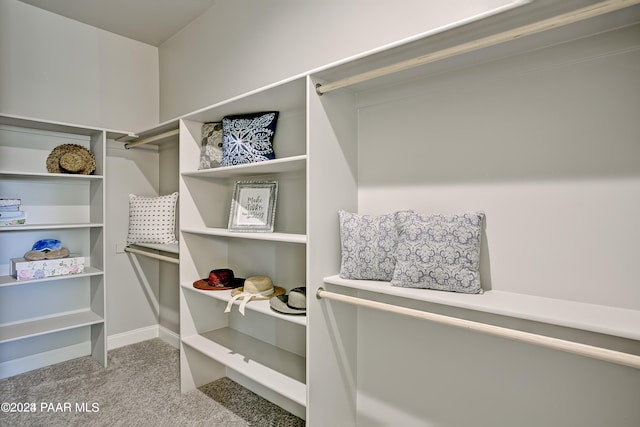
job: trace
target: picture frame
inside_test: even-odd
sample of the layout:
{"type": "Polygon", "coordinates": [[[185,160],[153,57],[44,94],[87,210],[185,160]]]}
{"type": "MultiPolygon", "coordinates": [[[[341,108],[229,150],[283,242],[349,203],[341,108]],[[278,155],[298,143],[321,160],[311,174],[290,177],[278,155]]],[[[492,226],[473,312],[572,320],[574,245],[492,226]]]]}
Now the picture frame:
{"type": "Polygon", "coordinates": [[[276,206],[278,184],[277,181],[237,181],[234,186],[233,196],[232,198],[228,226],[228,230],[232,232],[273,232],[276,206]]]}

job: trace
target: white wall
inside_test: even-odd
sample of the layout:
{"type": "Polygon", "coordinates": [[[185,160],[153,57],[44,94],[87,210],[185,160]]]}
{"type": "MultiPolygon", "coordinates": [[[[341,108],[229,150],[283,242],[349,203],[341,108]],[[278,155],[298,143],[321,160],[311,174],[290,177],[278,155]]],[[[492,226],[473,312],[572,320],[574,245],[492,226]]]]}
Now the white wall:
{"type": "Polygon", "coordinates": [[[153,126],[158,123],[158,52],[157,48],[110,33],[14,0],[0,0],[0,112],[9,114],[124,131],[135,131],[153,126]]]}
{"type": "Polygon", "coordinates": [[[444,2],[440,0],[325,0],[321,1],[279,0],[265,1],[247,0],[218,1],[207,12],[160,47],[160,120],[165,121],[212,104],[216,102],[367,51],[512,3],[506,0],[492,0],[474,1],[461,0],[444,2]]]}
{"type": "MultiPolygon", "coordinates": [[[[111,338],[157,325],[159,312],[158,261],[126,253],[116,253],[116,245],[126,242],[128,230],[129,194],[152,196],[158,194],[158,169],[159,155],[157,151],[140,149],[127,151],[121,144],[113,142],[107,146],[107,168],[106,173],[108,177],[106,202],[107,210],[106,260],[107,264],[107,316],[108,336],[111,338]]],[[[131,339],[125,338],[109,345],[118,346],[139,339],[135,336],[131,339]]]]}
{"type": "MultiPolygon", "coordinates": [[[[481,266],[483,289],[548,297],[549,308],[553,301],[574,301],[639,311],[640,303],[637,269],[640,205],[640,87],[637,83],[640,63],[640,25],[484,64],[456,70],[359,96],[358,210],[362,213],[381,213],[410,208],[420,212],[459,212],[481,210],[486,214],[481,266]]],[[[450,426],[639,426],[640,370],[383,312],[361,309],[357,313],[357,425],[450,426]]],[[[597,335],[590,337],[570,329],[561,332],[568,339],[639,354],[640,342],[597,335]]],[[[504,317],[499,325],[562,337],[560,330],[504,317]]],[[[361,295],[385,302],[439,312],[443,306],[420,304],[402,299],[361,295]]],[[[497,317],[484,315],[479,321],[497,322],[497,317]]],[[[475,320],[472,310],[456,313],[475,320]]]]}

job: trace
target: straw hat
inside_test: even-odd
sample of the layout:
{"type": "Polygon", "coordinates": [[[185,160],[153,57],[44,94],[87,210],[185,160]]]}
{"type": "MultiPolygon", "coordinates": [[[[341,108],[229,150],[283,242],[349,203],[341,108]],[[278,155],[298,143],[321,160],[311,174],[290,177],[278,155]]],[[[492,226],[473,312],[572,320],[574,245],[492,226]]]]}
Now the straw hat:
{"type": "Polygon", "coordinates": [[[306,315],[306,287],[298,287],[291,290],[288,295],[280,295],[269,300],[270,306],[272,310],[285,314],[294,315],[306,315]]]}
{"type": "Polygon", "coordinates": [[[90,174],[95,171],[96,165],[95,156],[89,150],[82,146],[77,144],[63,144],[54,148],[47,158],[46,163],[48,172],[53,173],[84,174],[90,174]]]}
{"type": "Polygon", "coordinates": [[[285,294],[286,290],[282,287],[274,286],[270,277],[266,276],[252,276],[245,279],[244,286],[231,290],[231,299],[230,299],[225,310],[225,313],[230,312],[233,302],[237,300],[242,299],[239,310],[244,316],[244,309],[247,303],[251,300],[268,300],[274,297],[285,294]]]}

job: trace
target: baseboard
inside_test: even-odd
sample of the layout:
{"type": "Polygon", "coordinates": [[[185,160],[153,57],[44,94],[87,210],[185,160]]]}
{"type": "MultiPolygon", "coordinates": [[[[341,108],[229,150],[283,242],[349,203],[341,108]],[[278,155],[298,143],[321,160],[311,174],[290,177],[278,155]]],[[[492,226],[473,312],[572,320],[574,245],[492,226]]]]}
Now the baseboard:
{"type": "Polygon", "coordinates": [[[176,348],[179,348],[179,335],[163,326],[157,325],[151,326],[109,336],[107,340],[108,344],[108,349],[110,350],[144,341],[155,338],[159,338],[176,348]]]}
{"type": "Polygon", "coordinates": [[[91,341],[68,346],[58,349],[52,350],[7,361],[0,363],[0,379],[6,378],[30,371],[76,358],[86,356],[91,354],[91,341]]]}
{"type": "Polygon", "coordinates": [[[172,331],[163,326],[159,326],[159,338],[175,348],[180,349],[180,338],[179,334],[172,331]]]}
{"type": "Polygon", "coordinates": [[[107,341],[107,346],[108,350],[114,349],[144,341],[159,337],[158,329],[158,325],[154,325],[152,326],[146,327],[108,336],[107,341]]]}

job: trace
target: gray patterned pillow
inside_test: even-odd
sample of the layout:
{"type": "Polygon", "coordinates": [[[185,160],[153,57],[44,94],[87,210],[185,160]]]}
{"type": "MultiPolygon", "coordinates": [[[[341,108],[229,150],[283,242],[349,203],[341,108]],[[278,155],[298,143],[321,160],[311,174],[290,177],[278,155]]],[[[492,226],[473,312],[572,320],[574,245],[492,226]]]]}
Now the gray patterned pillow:
{"type": "Polygon", "coordinates": [[[451,215],[408,213],[398,213],[399,237],[396,253],[396,263],[391,284],[395,286],[413,288],[423,288],[473,294],[482,293],[479,270],[481,234],[484,212],[451,215]]]}
{"type": "Polygon", "coordinates": [[[210,122],[202,124],[201,135],[202,133],[201,146],[201,152],[200,161],[198,169],[205,169],[219,167],[222,160],[222,144],[223,128],[221,122],[210,122]]]}
{"type": "Polygon", "coordinates": [[[347,279],[375,280],[390,281],[393,274],[395,263],[395,258],[394,254],[398,240],[398,229],[396,224],[395,213],[377,216],[371,215],[362,215],[339,210],[341,245],[342,252],[340,277],[347,279]]]}
{"type": "Polygon", "coordinates": [[[132,194],[129,195],[129,224],[127,240],[127,244],[144,243],[167,244],[177,243],[175,231],[176,225],[176,208],[178,197],[178,191],[171,194],[157,197],[153,196],[139,196],[132,194]]]}

